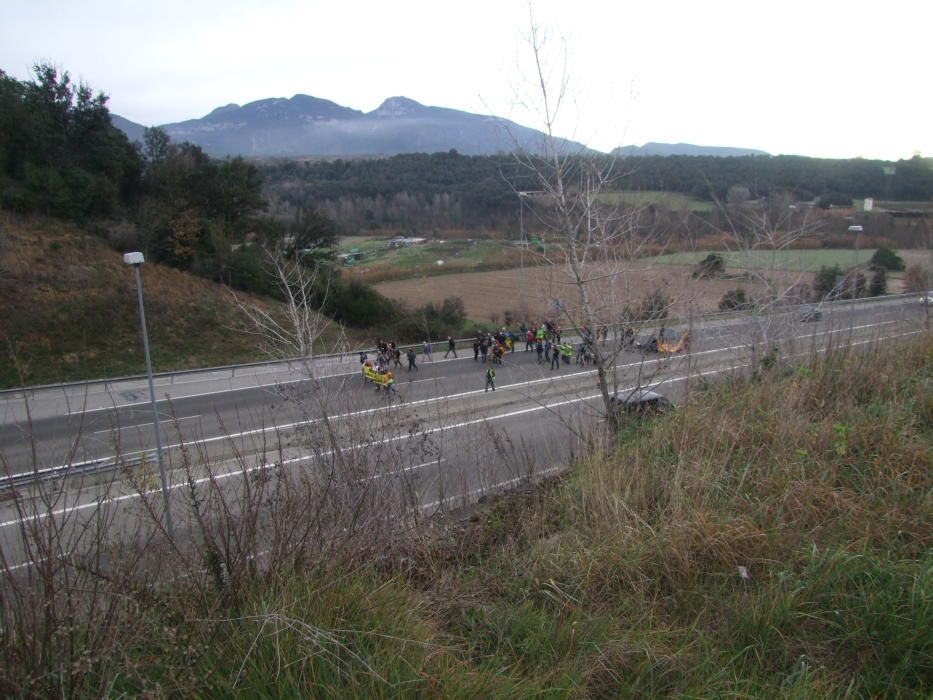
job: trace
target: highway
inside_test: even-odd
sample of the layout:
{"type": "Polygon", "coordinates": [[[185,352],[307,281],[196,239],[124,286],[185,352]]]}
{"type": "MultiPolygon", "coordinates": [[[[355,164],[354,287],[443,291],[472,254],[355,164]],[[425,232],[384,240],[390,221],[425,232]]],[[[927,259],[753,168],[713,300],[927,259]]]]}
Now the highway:
{"type": "MultiPolygon", "coordinates": [[[[356,355],[309,362],[304,367],[280,365],[258,367],[253,371],[196,373],[157,384],[156,391],[173,494],[194,484],[242,479],[245,474],[276,468],[333,474],[335,467],[354,473],[341,475],[341,483],[362,483],[378,489],[380,506],[393,515],[414,509],[426,513],[461,505],[485,494],[563,468],[583,441],[598,433],[602,418],[594,369],[570,364],[553,371],[520,345],[496,367],[496,392],[484,392],[485,365],[474,360],[472,350],[459,350],[457,359],[435,352],[433,362],[418,356],[418,372],[396,368],[398,397],[388,396],[363,381],[356,355]]],[[[146,382],[133,381],[30,391],[0,401],[0,455],[6,474],[21,476],[70,465],[76,474],[84,463],[124,466],[55,481],[69,491],[52,513],[91,516],[104,503],[118,504],[124,514],[143,490],[159,495],[152,480],[153,426],[146,382]]],[[[619,354],[615,375],[619,391],[650,384],[679,403],[695,380],[746,371],[752,360],[749,343],[766,331],[769,345],[780,345],[782,356],[804,355],[831,345],[861,344],[925,333],[926,311],[913,297],[832,306],[818,323],[801,323],[794,311],[763,318],[739,316],[694,322],[689,353],[662,357],[630,349],[619,354]]],[[[24,513],[0,501],[0,539],[7,561],[17,560],[14,532],[24,513]]],[[[24,485],[16,492],[28,502],[36,486],[24,485]]],[[[670,326],[678,334],[685,327],[670,326]]]]}

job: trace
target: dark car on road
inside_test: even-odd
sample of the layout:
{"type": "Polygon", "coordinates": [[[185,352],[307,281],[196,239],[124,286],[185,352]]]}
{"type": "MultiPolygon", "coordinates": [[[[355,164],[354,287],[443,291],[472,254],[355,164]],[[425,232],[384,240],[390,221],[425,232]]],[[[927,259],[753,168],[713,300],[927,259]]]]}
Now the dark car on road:
{"type": "Polygon", "coordinates": [[[620,414],[632,415],[661,413],[674,407],[673,403],[663,395],[646,389],[636,389],[631,391],[621,392],[610,398],[610,401],[614,411],[620,414]]]}
{"type": "Polygon", "coordinates": [[[804,308],[800,315],[800,322],[816,322],[822,320],[822,312],[817,306],[809,306],[804,308]]]}

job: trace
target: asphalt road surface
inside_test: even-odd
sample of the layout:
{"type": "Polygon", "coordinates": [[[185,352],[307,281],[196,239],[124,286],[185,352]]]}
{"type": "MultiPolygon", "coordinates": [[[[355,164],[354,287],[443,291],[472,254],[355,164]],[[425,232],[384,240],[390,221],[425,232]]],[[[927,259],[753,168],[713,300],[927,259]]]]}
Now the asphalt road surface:
{"type": "MultiPolygon", "coordinates": [[[[156,385],[165,457],[173,492],[204,480],[233,481],[272,467],[318,472],[351,454],[357,481],[379,482],[382,498],[400,511],[412,508],[427,512],[460,505],[487,493],[564,467],[585,436],[603,420],[594,369],[571,364],[552,370],[521,344],[496,369],[496,392],[484,390],[486,364],[474,360],[472,350],[458,350],[458,359],[435,352],[431,362],[418,355],[418,371],[395,368],[397,396],[389,395],[363,380],[356,355],[311,362],[302,367],[283,365],[182,375],[156,385]]],[[[5,473],[21,478],[64,466],[79,476],[57,480],[67,491],[58,504],[44,510],[80,520],[97,512],[101,503],[118,505],[123,513],[137,506],[139,490],[160,493],[152,478],[154,435],[147,385],[139,380],[23,392],[0,401],[0,455],[5,473]],[[81,472],[85,465],[103,463],[101,472],[81,472]]],[[[752,360],[750,344],[766,335],[768,346],[779,345],[783,356],[802,355],[831,346],[867,343],[926,333],[926,310],[914,299],[897,298],[878,302],[836,305],[824,312],[821,322],[801,323],[797,311],[764,318],[739,317],[694,323],[689,353],[661,357],[631,349],[619,354],[614,377],[619,391],[647,385],[679,402],[695,379],[745,371],[752,360]]],[[[16,562],[20,548],[15,536],[34,486],[17,486],[18,508],[0,499],[0,540],[7,563],[16,562]]],[[[669,328],[674,337],[686,328],[669,328]]],[[[641,331],[643,341],[654,328],[641,331]]]]}

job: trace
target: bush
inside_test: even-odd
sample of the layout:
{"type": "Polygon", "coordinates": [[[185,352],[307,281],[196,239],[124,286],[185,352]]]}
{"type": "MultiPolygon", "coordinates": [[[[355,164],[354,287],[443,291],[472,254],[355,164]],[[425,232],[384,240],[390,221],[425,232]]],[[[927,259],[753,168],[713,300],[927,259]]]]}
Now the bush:
{"type": "Polygon", "coordinates": [[[703,279],[721,276],[725,271],[725,259],[720,253],[710,253],[701,261],[696,265],[692,274],[694,278],[699,278],[703,279]]]}
{"type": "Polygon", "coordinates": [[[904,281],[905,291],[914,293],[928,290],[933,284],[933,273],[919,264],[909,266],[905,272],[904,281]]]}
{"type": "Polygon", "coordinates": [[[727,291],[723,296],[719,304],[719,311],[736,311],[750,309],[753,305],[744,288],[735,288],[737,289],[727,291]]]}
{"type": "Polygon", "coordinates": [[[815,276],[813,286],[814,295],[818,300],[826,297],[835,291],[838,295],[839,290],[836,289],[837,281],[843,276],[843,272],[840,266],[837,264],[831,267],[822,265],[819,271],[815,276]]]}
{"type": "Polygon", "coordinates": [[[868,291],[869,296],[879,296],[887,294],[887,285],[885,268],[881,267],[873,267],[873,272],[868,291]]]}
{"type": "Polygon", "coordinates": [[[852,197],[847,194],[836,192],[830,192],[823,195],[819,198],[818,207],[822,209],[828,209],[832,207],[852,207],[852,197]]]}
{"type": "Polygon", "coordinates": [[[319,287],[317,295],[323,312],[337,320],[353,326],[364,327],[373,326],[392,321],[398,317],[399,311],[395,303],[365,283],[355,280],[344,281],[337,273],[322,276],[324,281],[319,287]]]}
{"type": "Polygon", "coordinates": [[[668,317],[670,308],[672,303],[671,299],[659,290],[655,290],[652,294],[645,298],[635,308],[627,307],[623,310],[622,317],[628,322],[649,322],[665,320],[668,317]]]}
{"type": "Polygon", "coordinates": [[[892,271],[901,271],[905,270],[905,264],[903,259],[892,250],[883,247],[877,249],[870,261],[871,265],[877,268],[881,268],[892,271]]]}
{"type": "Polygon", "coordinates": [[[457,337],[462,334],[467,324],[467,319],[462,299],[458,297],[446,297],[440,306],[430,302],[412,311],[408,312],[394,324],[392,335],[404,342],[413,342],[426,339],[432,340],[449,336],[457,337]]]}

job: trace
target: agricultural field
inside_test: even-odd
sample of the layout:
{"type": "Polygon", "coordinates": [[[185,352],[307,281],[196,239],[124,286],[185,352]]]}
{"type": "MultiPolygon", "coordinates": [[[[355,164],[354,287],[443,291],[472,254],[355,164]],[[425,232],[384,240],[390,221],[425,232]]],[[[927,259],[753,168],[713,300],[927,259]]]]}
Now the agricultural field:
{"type": "MultiPolygon", "coordinates": [[[[459,274],[383,282],[375,286],[378,292],[414,307],[430,301],[437,302],[448,296],[459,296],[463,301],[467,316],[477,322],[501,322],[507,313],[517,320],[520,316],[521,271],[517,269],[459,274]]],[[[659,290],[672,300],[672,315],[682,316],[718,310],[718,304],[725,292],[742,286],[751,297],[764,290],[762,281],[725,279],[693,280],[691,265],[653,265],[639,262],[628,265],[625,273],[617,277],[615,290],[608,287],[600,291],[603,299],[615,299],[618,306],[635,305],[655,291],[659,290]]],[[[542,267],[525,268],[525,298],[526,316],[537,319],[555,316],[556,300],[566,305],[573,305],[574,289],[557,268],[542,267]]],[[[800,272],[779,271],[767,276],[776,284],[788,287],[795,284],[812,282],[812,274],[800,272]]]]}
{"type": "MultiPolygon", "coordinates": [[[[719,302],[727,291],[740,287],[753,297],[764,294],[769,283],[776,288],[786,289],[796,284],[810,285],[820,266],[838,263],[843,267],[851,266],[854,255],[852,250],[797,250],[773,253],[777,257],[772,262],[770,252],[761,251],[745,256],[728,257],[726,278],[701,280],[692,277],[693,267],[708,252],[675,254],[630,263],[618,278],[616,288],[601,290],[604,298],[617,299],[620,306],[636,304],[657,289],[672,299],[672,314],[680,316],[717,311],[719,302]]],[[[385,281],[375,285],[382,294],[414,306],[430,302],[438,303],[448,296],[459,296],[463,301],[468,317],[479,323],[502,321],[508,311],[515,319],[520,317],[521,270],[513,268],[493,271],[449,274],[385,281]]],[[[555,299],[570,304],[574,293],[568,279],[562,278],[558,268],[525,266],[525,316],[540,318],[554,315],[555,299]]],[[[919,250],[898,251],[908,265],[917,263],[933,267],[933,252],[919,250]]],[[[888,273],[888,289],[890,293],[902,292],[902,273],[888,273]]],[[[859,251],[859,262],[866,263],[874,253],[873,249],[859,251]]]]}
{"type": "Polygon", "coordinates": [[[365,258],[347,267],[347,273],[370,283],[393,280],[508,268],[518,265],[521,255],[520,249],[506,241],[482,239],[465,239],[431,240],[411,246],[391,249],[387,247],[388,238],[344,237],[340,241],[337,253],[347,253],[357,249],[365,258]]]}
{"type": "MultiPolygon", "coordinates": [[[[817,272],[823,266],[831,267],[837,264],[843,268],[852,267],[857,259],[859,265],[867,264],[875,252],[875,248],[859,249],[856,259],[856,250],[836,249],[799,250],[793,249],[776,251],[768,250],[740,251],[714,251],[720,253],[725,259],[727,268],[742,270],[782,270],[800,272],[817,272]]],[[[694,265],[713,251],[691,251],[666,254],[647,259],[646,262],[667,265],[694,265]]]]}
{"type": "Polygon", "coordinates": [[[626,191],[624,192],[607,192],[602,194],[600,198],[603,202],[611,204],[624,203],[633,206],[647,206],[652,205],[673,211],[710,212],[715,206],[713,202],[698,200],[683,194],[661,191],[626,191]]]}

